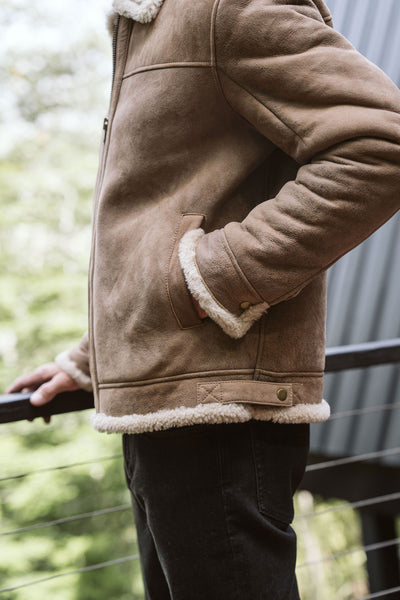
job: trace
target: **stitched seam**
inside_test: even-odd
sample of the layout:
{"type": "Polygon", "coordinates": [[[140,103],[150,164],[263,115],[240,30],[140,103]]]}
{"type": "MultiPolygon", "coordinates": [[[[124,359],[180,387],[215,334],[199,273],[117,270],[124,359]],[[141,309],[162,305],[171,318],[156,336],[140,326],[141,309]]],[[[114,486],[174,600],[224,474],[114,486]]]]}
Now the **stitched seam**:
{"type": "Polygon", "coordinates": [[[306,145],[302,137],[279,117],[273,110],[263,104],[257,97],[227,74],[218,64],[217,58],[216,29],[216,22],[218,10],[220,4],[220,0],[216,0],[215,6],[215,11],[213,23],[213,28],[212,32],[213,38],[212,50],[214,50],[214,65],[217,81],[217,86],[226,103],[235,114],[241,117],[257,131],[258,131],[253,124],[246,119],[243,115],[234,108],[224,92],[222,82],[217,70],[225,74],[224,75],[253,98],[280,121],[285,127],[299,138],[304,145],[306,145]]]}
{"type": "Polygon", "coordinates": [[[181,218],[176,229],[167,267],[167,271],[165,280],[166,284],[166,288],[169,301],[172,311],[180,328],[183,330],[195,328],[205,325],[205,322],[198,317],[199,321],[191,325],[184,326],[175,309],[170,291],[169,282],[169,278],[171,262],[174,255],[174,252],[178,245],[182,235],[178,238],[178,235],[181,231],[184,218],[186,215],[191,216],[202,216],[206,219],[206,215],[202,213],[181,213],[181,218]]]}
{"type": "Polygon", "coordinates": [[[218,93],[221,97],[228,111],[245,123],[255,131],[258,135],[262,135],[260,133],[251,122],[246,119],[247,118],[233,108],[231,104],[228,100],[225,94],[218,74],[218,70],[216,46],[216,37],[215,33],[216,29],[216,21],[220,0],[216,0],[215,5],[214,3],[210,33],[211,59],[212,63],[211,65],[213,74],[214,82],[218,93]]]}
{"type": "Polygon", "coordinates": [[[136,68],[123,76],[123,79],[127,79],[136,74],[139,73],[157,70],[163,69],[184,68],[211,68],[211,63],[205,62],[185,61],[180,62],[172,63],[160,63],[136,68]]]}
{"type": "Polygon", "coordinates": [[[249,430],[251,446],[253,463],[254,470],[254,474],[256,489],[256,493],[258,509],[260,510],[260,502],[261,492],[260,488],[259,475],[257,465],[256,449],[255,446],[254,431],[249,423],[249,430]]]}
{"type": "MultiPolygon", "coordinates": [[[[108,138],[102,148],[100,168],[95,190],[95,202],[93,210],[93,226],[92,224],[93,235],[91,257],[90,261],[89,290],[90,302],[89,306],[90,314],[89,312],[90,329],[94,332],[93,292],[93,278],[96,266],[96,251],[98,208],[98,203],[104,179],[105,169],[107,162],[109,150],[111,133],[113,125],[113,121],[118,104],[122,85],[122,79],[116,88],[114,88],[115,82],[113,79],[109,108],[109,121],[108,138]],[[113,104],[113,94],[115,99],[115,104],[113,104]]],[[[93,384],[93,390],[94,398],[99,410],[101,409],[100,400],[98,397],[97,389],[99,382],[97,360],[97,349],[94,335],[91,335],[90,344],[90,348],[92,356],[92,363],[91,376],[93,384]]],[[[123,59],[123,68],[125,69],[129,51],[129,42],[134,26],[134,22],[128,24],[127,37],[123,59]]],[[[116,52],[118,48],[118,35],[120,32],[120,24],[121,18],[117,17],[118,20],[116,32],[116,52]]],[[[116,54],[115,71],[117,66],[117,54],[116,54]]]]}
{"type": "MultiPolygon", "coordinates": [[[[103,382],[99,383],[99,387],[105,389],[109,389],[121,387],[137,387],[141,386],[154,385],[171,382],[196,378],[205,378],[228,375],[232,374],[232,370],[223,369],[219,371],[215,370],[185,373],[164,377],[133,381],[122,381],[103,382]]],[[[268,376],[286,378],[304,377],[305,378],[323,378],[324,372],[283,372],[267,371],[260,368],[260,374],[268,376]]],[[[235,375],[248,375],[253,376],[254,369],[236,369],[234,372],[235,375]]],[[[250,377],[238,378],[232,380],[223,380],[223,382],[228,381],[239,381],[258,382],[250,377]]],[[[278,382],[258,381],[261,383],[281,384],[285,382],[278,382]]]]}
{"type": "MultiPolygon", "coordinates": [[[[228,517],[227,504],[226,493],[224,487],[223,464],[221,442],[218,438],[217,442],[218,464],[219,468],[221,491],[223,509],[225,520],[224,518],[226,532],[229,542],[229,546],[231,551],[232,559],[232,564],[235,565],[236,559],[236,553],[234,550],[231,534],[228,523],[228,517]]],[[[241,594],[241,583],[242,583],[236,568],[233,568],[233,576],[237,582],[235,587],[237,594],[235,594],[236,598],[231,600],[238,600],[242,597],[241,594]]]]}
{"type": "Polygon", "coordinates": [[[231,110],[233,110],[226,98],[222,88],[221,82],[220,82],[217,69],[216,46],[216,39],[215,35],[216,23],[216,18],[220,1],[221,0],[215,0],[212,11],[211,15],[210,32],[210,50],[211,64],[214,82],[216,87],[217,91],[231,110]]]}
{"type": "MultiPolygon", "coordinates": [[[[169,376],[133,381],[119,381],[103,382],[99,383],[99,387],[104,389],[116,387],[133,387],[172,382],[182,380],[197,378],[207,378],[216,376],[231,375],[233,370],[225,369],[215,370],[195,372],[185,373],[169,376]]],[[[234,373],[238,375],[252,375],[254,369],[235,369],[234,373]]],[[[249,379],[242,379],[247,381],[251,381],[250,377],[249,379]]],[[[240,381],[243,380],[241,379],[235,379],[240,381]]]]}
{"type": "Polygon", "coordinates": [[[259,320],[258,342],[256,356],[254,372],[253,377],[254,380],[258,380],[261,369],[262,358],[264,346],[265,337],[265,319],[263,315],[259,320]]]}
{"type": "Polygon", "coordinates": [[[223,243],[226,249],[232,265],[239,276],[243,281],[250,292],[257,295],[261,301],[268,302],[264,298],[250,282],[241,268],[229,244],[225,230],[223,228],[223,243]]]}
{"type": "Polygon", "coordinates": [[[267,106],[253,93],[240,83],[227,74],[224,69],[220,68],[220,70],[227,78],[244,91],[251,97],[255,100],[267,110],[281,123],[285,126],[287,130],[294,134],[302,143],[305,147],[306,146],[305,142],[301,135],[296,132],[293,128],[284,121],[282,119],[277,113],[268,106],[267,106]]]}
{"type": "Polygon", "coordinates": [[[220,385],[218,382],[217,384],[212,387],[210,391],[204,390],[207,392],[204,398],[203,397],[203,402],[205,402],[210,398],[218,402],[222,402],[222,396],[220,392],[218,396],[213,394],[216,391],[218,395],[218,389],[220,385]]]}
{"type": "Polygon", "coordinates": [[[322,371],[318,372],[314,371],[307,372],[280,372],[270,371],[260,368],[260,373],[266,375],[276,376],[281,377],[304,377],[319,378],[323,377],[324,372],[322,371]]]}

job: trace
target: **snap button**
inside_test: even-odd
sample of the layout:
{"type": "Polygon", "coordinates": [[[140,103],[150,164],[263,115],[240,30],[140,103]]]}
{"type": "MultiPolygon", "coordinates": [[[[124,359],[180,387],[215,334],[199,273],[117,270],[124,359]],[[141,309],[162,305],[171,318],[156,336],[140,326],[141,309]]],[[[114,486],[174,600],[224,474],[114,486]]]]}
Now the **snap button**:
{"type": "Polygon", "coordinates": [[[251,303],[249,301],[245,301],[241,303],[240,306],[241,309],[246,309],[250,307],[251,303]]]}
{"type": "Polygon", "coordinates": [[[287,397],[287,390],[282,388],[277,390],[277,398],[281,401],[285,401],[287,397]]]}

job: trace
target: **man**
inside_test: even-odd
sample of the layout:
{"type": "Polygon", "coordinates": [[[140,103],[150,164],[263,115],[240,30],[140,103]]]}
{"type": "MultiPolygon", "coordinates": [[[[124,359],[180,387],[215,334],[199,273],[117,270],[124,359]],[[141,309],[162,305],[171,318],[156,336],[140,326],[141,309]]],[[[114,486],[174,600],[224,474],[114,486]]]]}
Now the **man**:
{"type": "Polygon", "coordinates": [[[100,431],[123,433],[126,476],[132,496],[146,595],[150,600],[239,599],[295,600],[298,596],[295,574],[296,539],[290,524],[293,517],[292,496],[305,470],[310,422],[327,420],[330,410],[322,395],[325,349],[326,269],[398,211],[400,176],[400,92],[384,73],[359,54],[333,27],[327,6],[317,0],[114,0],[110,23],[113,33],[114,67],[112,96],[104,128],[103,144],[94,202],[89,302],[89,331],[78,346],[16,382],[7,391],[36,390],[31,399],[35,405],[50,401],[60,390],[93,389],[97,409],[91,423],[100,431]]]}

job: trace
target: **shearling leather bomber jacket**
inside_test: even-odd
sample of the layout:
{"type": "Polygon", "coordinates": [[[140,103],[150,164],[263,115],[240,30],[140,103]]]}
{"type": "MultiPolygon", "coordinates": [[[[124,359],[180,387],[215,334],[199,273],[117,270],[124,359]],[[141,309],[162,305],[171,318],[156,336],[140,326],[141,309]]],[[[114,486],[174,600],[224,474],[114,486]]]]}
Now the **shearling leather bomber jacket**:
{"type": "Polygon", "coordinates": [[[400,92],[390,79],[333,29],[329,10],[320,0],[114,0],[110,20],[114,41],[114,77],[94,200],[92,253],[90,262],[89,331],[78,346],[55,360],[86,389],[94,389],[96,412],[91,421],[97,430],[112,432],[142,432],[198,423],[240,422],[255,418],[287,423],[322,421],[329,417],[329,406],[323,398],[327,268],[390,218],[399,209],[400,169],[400,92]],[[194,307],[191,294],[209,316],[201,320],[194,307]]]}

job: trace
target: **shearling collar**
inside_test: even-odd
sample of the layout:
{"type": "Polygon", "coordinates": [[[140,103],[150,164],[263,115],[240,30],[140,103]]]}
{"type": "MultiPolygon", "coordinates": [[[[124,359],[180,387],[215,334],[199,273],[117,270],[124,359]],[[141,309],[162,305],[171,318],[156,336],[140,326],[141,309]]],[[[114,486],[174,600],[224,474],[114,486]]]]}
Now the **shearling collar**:
{"type": "Polygon", "coordinates": [[[123,16],[137,21],[143,23],[147,23],[153,20],[157,15],[162,5],[164,0],[113,0],[112,5],[114,11],[123,16]]]}

